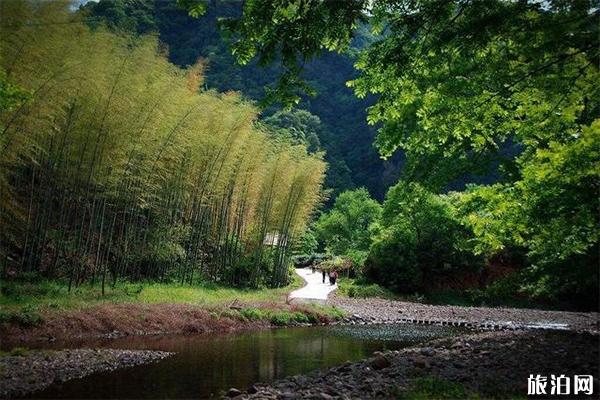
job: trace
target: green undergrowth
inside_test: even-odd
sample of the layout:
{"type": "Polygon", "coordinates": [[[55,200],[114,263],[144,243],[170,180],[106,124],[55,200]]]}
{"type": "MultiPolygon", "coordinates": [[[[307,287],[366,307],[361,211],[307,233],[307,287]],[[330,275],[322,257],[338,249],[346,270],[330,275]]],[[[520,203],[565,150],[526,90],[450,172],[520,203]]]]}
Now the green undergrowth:
{"type": "Polygon", "coordinates": [[[43,318],[40,314],[35,306],[27,305],[17,310],[6,310],[0,309],[0,323],[9,323],[18,325],[24,328],[38,325],[43,322],[43,318]]]}
{"type": "Polygon", "coordinates": [[[401,400],[469,400],[492,399],[503,399],[507,398],[515,400],[524,400],[528,397],[522,393],[514,392],[514,389],[500,387],[494,383],[480,383],[478,391],[476,392],[467,388],[461,383],[450,381],[433,376],[418,377],[411,382],[408,390],[398,388],[394,394],[396,399],[401,400]]]}
{"type": "Polygon", "coordinates": [[[272,324],[276,326],[286,326],[296,324],[309,324],[324,323],[344,318],[344,313],[338,309],[333,307],[314,305],[307,305],[302,307],[292,306],[288,309],[277,309],[250,307],[244,308],[239,313],[241,318],[248,321],[267,320],[272,324]]]}
{"type": "Polygon", "coordinates": [[[249,321],[263,320],[277,326],[285,326],[303,323],[320,323],[338,320],[344,317],[344,313],[335,308],[316,304],[308,304],[300,306],[288,305],[286,301],[289,292],[303,285],[302,279],[295,275],[292,283],[286,287],[274,289],[245,289],[229,288],[211,284],[186,285],[150,283],[121,283],[112,288],[107,288],[103,297],[99,287],[84,285],[75,288],[69,293],[67,284],[54,281],[40,281],[35,283],[7,282],[1,283],[0,302],[0,323],[14,324],[25,328],[42,324],[44,312],[80,309],[102,304],[135,303],[154,304],[163,303],[190,304],[206,307],[214,318],[229,317],[249,321]],[[235,302],[248,305],[240,311],[232,310],[228,306],[235,302]]]}
{"type": "Polygon", "coordinates": [[[486,288],[478,289],[469,289],[460,291],[456,290],[444,290],[434,291],[422,296],[421,301],[429,304],[440,305],[471,306],[494,307],[528,308],[535,309],[559,309],[564,308],[559,304],[554,304],[539,302],[521,295],[515,291],[507,291],[501,290],[503,287],[503,282],[495,283],[486,288]]]}
{"type": "Polygon", "coordinates": [[[477,394],[469,391],[461,384],[434,377],[426,377],[422,378],[418,378],[413,381],[409,390],[407,391],[398,393],[396,398],[400,400],[438,400],[447,399],[449,400],[464,399],[474,400],[482,398],[477,394]]]}
{"type": "Polygon", "coordinates": [[[343,278],[338,281],[338,287],[337,294],[343,296],[354,298],[365,298],[376,297],[390,299],[394,299],[398,297],[389,290],[375,283],[367,283],[359,279],[343,278]]]}
{"type": "Polygon", "coordinates": [[[10,356],[17,357],[21,357],[29,355],[31,351],[27,348],[23,347],[15,347],[11,349],[13,350],[7,351],[0,351],[0,357],[10,356]]]}
{"type": "Polygon", "coordinates": [[[236,301],[247,304],[262,303],[284,303],[289,292],[303,285],[302,280],[294,274],[294,279],[290,285],[280,288],[245,289],[224,287],[208,283],[200,283],[193,285],[165,284],[161,283],[119,283],[114,287],[106,287],[104,297],[99,285],[82,285],[69,291],[67,283],[54,281],[20,282],[0,282],[0,322],[11,322],[26,325],[34,325],[39,322],[39,311],[54,310],[81,309],[95,305],[109,303],[165,303],[190,304],[211,307],[224,306],[236,301]]]}
{"type": "Polygon", "coordinates": [[[374,283],[367,282],[361,279],[341,278],[338,282],[337,295],[353,298],[370,298],[375,297],[387,299],[438,305],[501,307],[544,309],[561,309],[560,305],[555,305],[535,301],[519,293],[516,285],[513,279],[500,279],[489,286],[481,289],[451,290],[436,290],[423,294],[397,294],[384,287],[374,283]]]}

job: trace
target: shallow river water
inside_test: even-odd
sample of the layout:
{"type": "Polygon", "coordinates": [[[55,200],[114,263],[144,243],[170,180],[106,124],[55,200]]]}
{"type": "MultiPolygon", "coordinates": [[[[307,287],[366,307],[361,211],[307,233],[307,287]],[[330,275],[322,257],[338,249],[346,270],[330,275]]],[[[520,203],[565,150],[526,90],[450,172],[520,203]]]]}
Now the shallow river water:
{"type": "Polygon", "coordinates": [[[88,343],[87,347],[101,347],[162,350],[176,352],[174,356],[153,364],[99,374],[53,386],[33,396],[39,398],[209,398],[232,387],[243,390],[257,382],[269,382],[277,379],[368,357],[376,350],[394,350],[434,338],[459,334],[459,329],[447,327],[400,324],[395,325],[339,326],[277,329],[221,336],[172,336],[132,337],[102,342],[88,343]]]}

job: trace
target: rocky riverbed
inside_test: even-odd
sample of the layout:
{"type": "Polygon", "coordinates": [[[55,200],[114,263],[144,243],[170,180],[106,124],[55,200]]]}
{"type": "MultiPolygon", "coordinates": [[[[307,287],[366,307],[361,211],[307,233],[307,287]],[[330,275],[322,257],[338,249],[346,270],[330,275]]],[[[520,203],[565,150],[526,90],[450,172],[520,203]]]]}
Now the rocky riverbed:
{"type": "Polygon", "coordinates": [[[348,298],[333,296],[326,302],[345,311],[349,315],[345,323],[399,323],[404,322],[434,324],[458,325],[483,329],[498,330],[531,329],[547,329],[598,332],[600,328],[599,320],[600,316],[597,312],[582,313],[578,312],[549,311],[528,309],[448,306],[434,305],[388,300],[376,298],[364,299],[348,298]]]}
{"type": "Polygon", "coordinates": [[[485,398],[491,396],[495,398],[525,398],[527,393],[527,379],[530,374],[539,374],[547,376],[564,374],[572,378],[576,374],[594,376],[595,396],[598,392],[599,336],[587,333],[535,331],[501,332],[496,331],[468,335],[455,338],[434,340],[422,346],[397,351],[374,354],[372,358],[355,363],[347,363],[340,366],[302,376],[294,376],[269,385],[256,384],[243,393],[232,388],[226,395],[230,397],[249,399],[346,399],[395,398],[410,390],[418,380],[435,379],[458,383],[468,392],[476,393],[485,398]]]}
{"type": "Polygon", "coordinates": [[[72,379],[81,378],[96,372],[102,372],[154,362],[169,356],[173,353],[158,351],[139,351],[104,349],[77,349],[67,350],[27,351],[20,355],[0,356],[0,398],[8,398],[22,396],[47,387],[54,383],[64,382],[72,379]]]}

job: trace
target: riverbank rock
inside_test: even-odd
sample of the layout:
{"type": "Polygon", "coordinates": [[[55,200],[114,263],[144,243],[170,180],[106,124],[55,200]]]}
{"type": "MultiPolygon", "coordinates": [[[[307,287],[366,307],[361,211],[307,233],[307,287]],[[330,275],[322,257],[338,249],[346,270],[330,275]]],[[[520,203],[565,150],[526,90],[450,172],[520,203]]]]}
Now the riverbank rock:
{"type": "Polygon", "coordinates": [[[488,330],[564,330],[594,332],[599,332],[600,313],[594,312],[585,313],[579,312],[550,311],[530,309],[523,309],[480,307],[470,307],[435,305],[398,301],[376,298],[349,298],[332,295],[328,300],[327,304],[338,308],[346,312],[350,316],[347,323],[354,324],[375,323],[379,324],[402,323],[411,323],[437,325],[458,326],[488,330]]]}
{"type": "Polygon", "coordinates": [[[430,347],[425,347],[420,350],[420,353],[425,356],[432,356],[435,354],[435,350],[430,347]]]}
{"type": "Polygon", "coordinates": [[[109,371],[154,362],[168,357],[174,353],[158,351],[143,351],[100,349],[76,349],[53,351],[46,350],[40,351],[28,351],[22,355],[0,356],[0,398],[7,398],[23,396],[45,388],[54,383],[62,382],[86,376],[96,372],[109,371]]]}
{"type": "Polygon", "coordinates": [[[235,388],[230,388],[227,392],[227,397],[233,398],[238,396],[242,394],[243,393],[239,390],[235,388]]]}
{"type": "Polygon", "coordinates": [[[382,354],[376,354],[374,358],[371,360],[370,364],[373,369],[378,370],[385,369],[383,368],[388,368],[391,364],[389,360],[382,354]]]}
{"type": "Polygon", "coordinates": [[[598,369],[600,336],[586,333],[535,331],[485,332],[458,337],[432,340],[425,345],[401,350],[374,354],[374,357],[355,363],[348,363],[327,370],[314,372],[306,375],[304,381],[296,377],[279,381],[271,385],[256,385],[257,393],[243,393],[239,398],[252,399],[266,399],[289,398],[316,399],[357,399],[396,398],[410,389],[416,380],[434,378],[462,384],[467,391],[478,394],[482,398],[495,397],[527,397],[527,380],[530,374],[550,377],[552,373],[570,376],[588,374],[597,379],[598,369]]]}

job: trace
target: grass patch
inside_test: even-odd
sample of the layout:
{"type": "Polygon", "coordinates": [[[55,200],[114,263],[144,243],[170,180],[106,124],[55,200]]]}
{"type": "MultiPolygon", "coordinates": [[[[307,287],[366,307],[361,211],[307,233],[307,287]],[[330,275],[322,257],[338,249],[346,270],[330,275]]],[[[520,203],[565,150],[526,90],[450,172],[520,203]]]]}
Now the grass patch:
{"type": "Polygon", "coordinates": [[[268,318],[268,314],[266,310],[261,309],[257,308],[245,308],[241,310],[240,311],[240,316],[244,319],[250,321],[263,320],[268,318]]]}
{"type": "Polygon", "coordinates": [[[105,296],[101,296],[101,288],[84,285],[73,289],[69,294],[67,284],[51,281],[2,283],[0,299],[0,323],[16,324],[23,327],[30,327],[44,322],[42,316],[44,311],[82,309],[99,304],[138,303],[149,304],[168,303],[190,304],[204,307],[210,311],[211,318],[217,319],[224,318],[240,319],[244,321],[266,321],[277,326],[285,326],[303,323],[325,323],[341,319],[345,316],[343,312],[333,307],[314,304],[288,305],[286,301],[288,293],[304,284],[301,278],[295,275],[291,285],[282,288],[257,290],[229,288],[211,284],[200,284],[192,286],[173,284],[147,283],[120,283],[114,288],[106,288],[105,296]],[[238,311],[227,307],[235,300],[247,306],[238,311]]]}
{"type": "Polygon", "coordinates": [[[290,325],[295,322],[300,323],[305,323],[309,321],[305,314],[298,312],[278,311],[271,314],[270,321],[274,326],[285,326],[290,325]]]}
{"type": "Polygon", "coordinates": [[[311,304],[309,309],[318,315],[325,315],[330,319],[336,321],[341,320],[347,316],[347,315],[344,311],[339,309],[335,307],[322,305],[318,304],[311,304]]]}
{"type": "Polygon", "coordinates": [[[16,324],[20,326],[25,328],[38,325],[42,323],[43,319],[41,315],[37,312],[36,308],[30,305],[26,305],[19,310],[6,310],[8,311],[0,310],[0,323],[9,323],[16,324]]]}
{"type": "Polygon", "coordinates": [[[23,357],[29,355],[31,351],[27,348],[23,347],[14,347],[12,350],[8,351],[0,351],[0,357],[12,356],[15,357],[23,357]]]}
{"type": "Polygon", "coordinates": [[[468,391],[463,385],[434,377],[426,377],[424,378],[418,378],[414,380],[409,390],[405,392],[397,394],[396,398],[403,400],[438,400],[446,399],[450,400],[461,399],[471,399],[473,400],[482,398],[478,394],[468,391]]]}
{"type": "Polygon", "coordinates": [[[81,285],[70,292],[66,283],[54,281],[42,281],[33,283],[21,282],[4,282],[0,288],[0,322],[15,322],[29,325],[41,322],[38,311],[49,309],[79,309],[103,303],[124,303],[128,302],[143,303],[178,303],[211,306],[227,305],[236,300],[245,303],[285,303],[286,297],[290,291],[303,285],[301,278],[295,275],[293,282],[287,287],[272,289],[245,289],[231,288],[205,283],[192,286],[175,284],[149,283],[118,283],[115,288],[107,287],[103,297],[100,286],[81,285]]]}
{"type": "Polygon", "coordinates": [[[293,306],[288,309],[275,309],[250,307],[244,308],[239,312],[239,316],[242,320],[251,321],[257,321],[261,320],[268,321],[273,325],[278,326],[286,326],[290,325],[311,323],[311,324],[327,322],[340,319],[344,317],[344,313],[336,308],[316,305],[306,305],[302,307],[293,306]]]}

